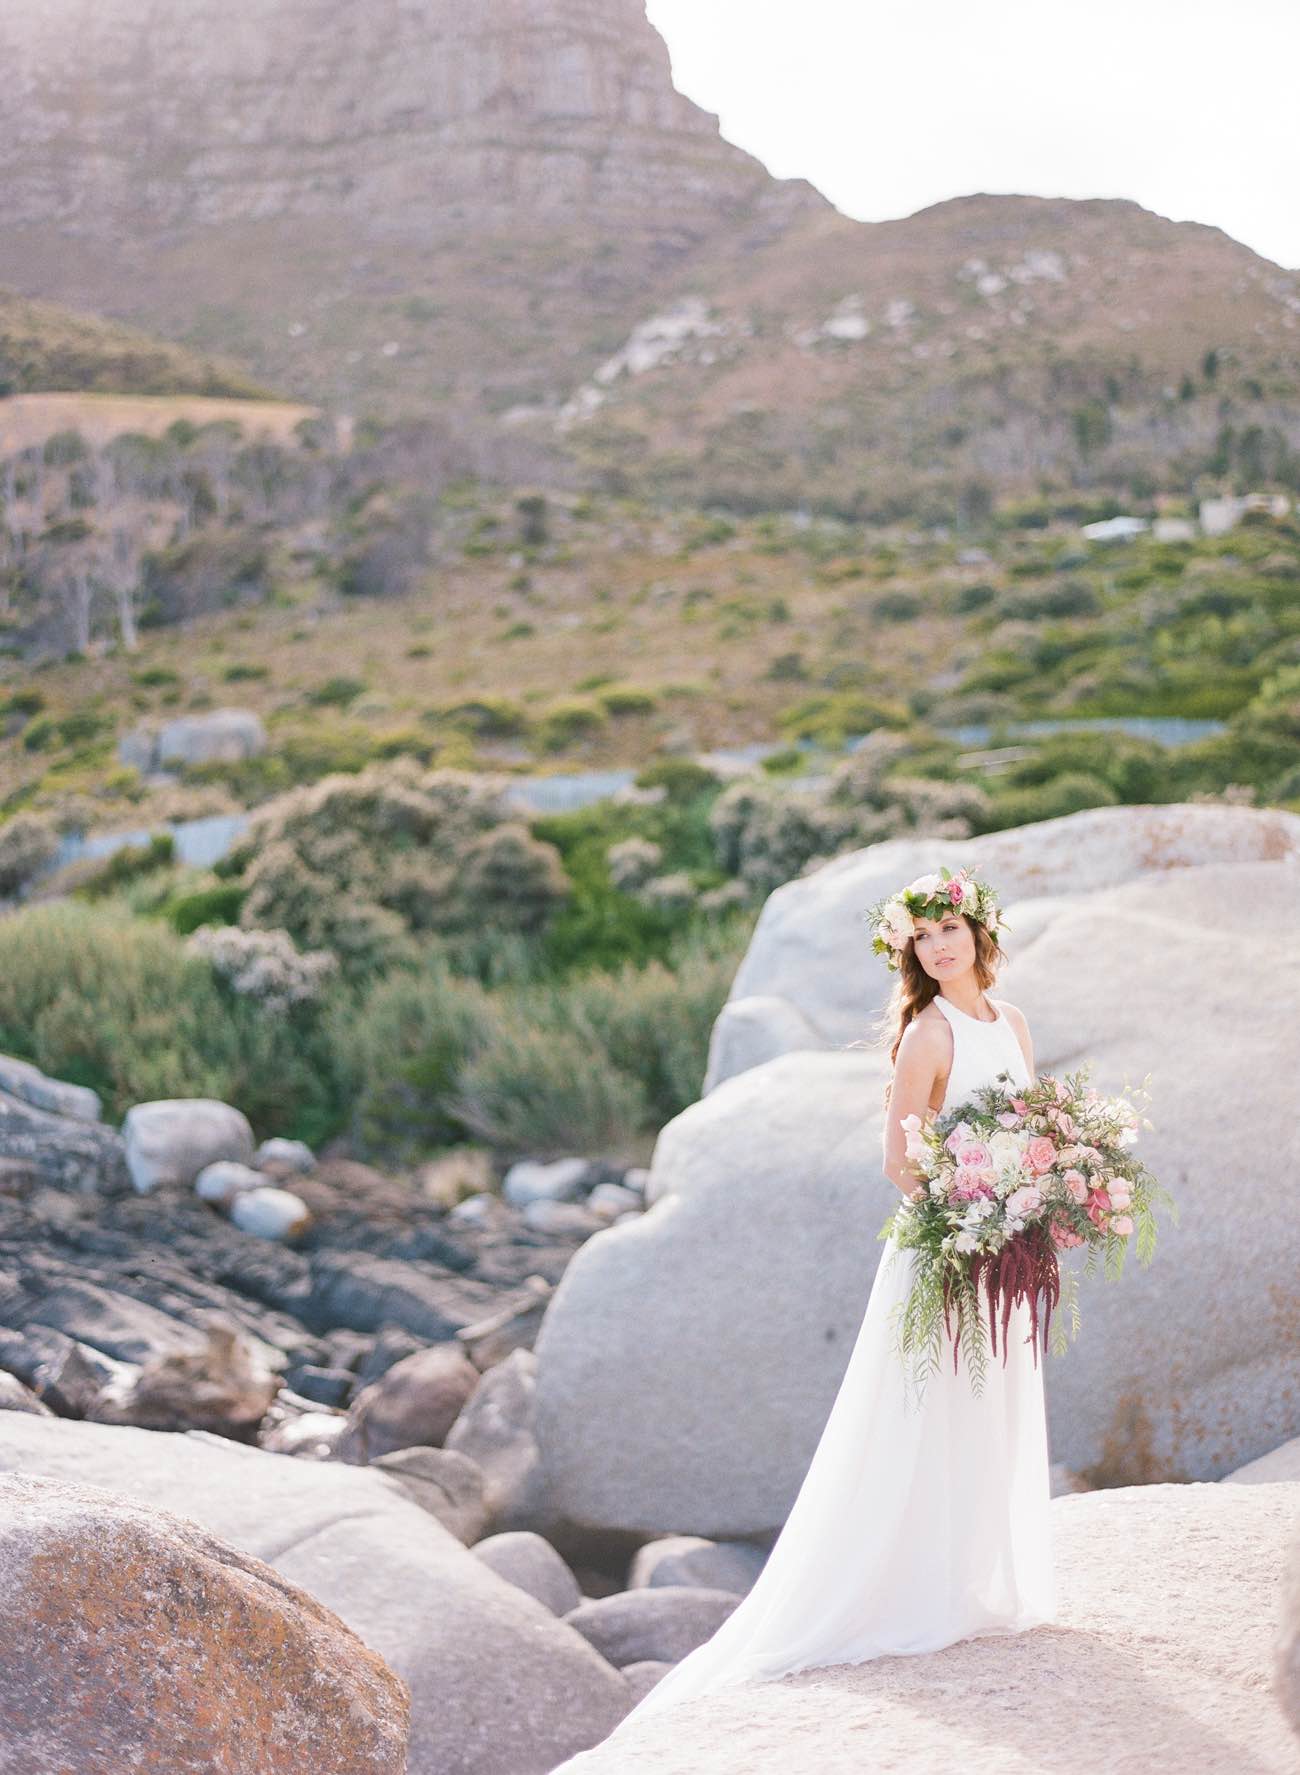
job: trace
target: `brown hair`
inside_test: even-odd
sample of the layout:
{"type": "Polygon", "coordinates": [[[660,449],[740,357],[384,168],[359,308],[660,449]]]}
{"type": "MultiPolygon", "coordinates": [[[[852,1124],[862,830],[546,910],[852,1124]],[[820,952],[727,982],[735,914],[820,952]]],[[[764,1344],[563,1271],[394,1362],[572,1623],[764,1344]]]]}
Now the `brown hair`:
{"type": "MultiPolygon", "coordinates": [[[[879,1046],[887,1049],[892,1069],[905,1029],[938,994],[938,983],[924,969],[916,956],[914,941],[910,939],[899,954],[899,974],[876,1028],[876,1041],[872,1043],[854,1043],[849,1046],[879,1046]]],[[[973,971],[981,990],[987,990],[994,984],[998,967],[1006,958],[997,941],[986,925],[967,914],[961,913],[973,934],[975,947],[973,971]]],[[[884,1088],[883,1104],[888,1108],[892,1087],[892,1076],[884,1088]]]]}

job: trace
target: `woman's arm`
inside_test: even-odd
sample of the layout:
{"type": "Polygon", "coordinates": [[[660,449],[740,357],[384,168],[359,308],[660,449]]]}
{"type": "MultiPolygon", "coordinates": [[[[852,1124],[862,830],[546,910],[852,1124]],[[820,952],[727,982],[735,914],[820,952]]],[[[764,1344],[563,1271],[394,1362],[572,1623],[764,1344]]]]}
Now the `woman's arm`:
{"type": "Polygon", "coordinates": [[[930,1113],[929,1102],[935,1083],[946,1063],[945,1030],[913,1020],[904,1032],[897,1053],[889,1102],[885,1117],[883,1141],[883,1167],[885,1176],[907,1196],[917,1191],[922,1175],[912,1168],[906,1158],[906,1138],[901,1122],[913,1113],[924,1121],[930,1113]]]}

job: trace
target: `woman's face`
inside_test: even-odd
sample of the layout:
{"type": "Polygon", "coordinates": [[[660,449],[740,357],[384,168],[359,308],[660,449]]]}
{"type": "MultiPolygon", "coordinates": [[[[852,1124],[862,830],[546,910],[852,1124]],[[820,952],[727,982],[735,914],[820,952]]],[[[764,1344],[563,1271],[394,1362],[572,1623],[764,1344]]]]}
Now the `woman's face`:
{"type": "Polygon", "coordinates": [[[914,918],[913,948],[917,958],[924,971],[941,984],[960,977],[974,965],[976,951],[974,932],[966,918],[959,913],[953,912],[935,920],[919,916],[914,918]]]}

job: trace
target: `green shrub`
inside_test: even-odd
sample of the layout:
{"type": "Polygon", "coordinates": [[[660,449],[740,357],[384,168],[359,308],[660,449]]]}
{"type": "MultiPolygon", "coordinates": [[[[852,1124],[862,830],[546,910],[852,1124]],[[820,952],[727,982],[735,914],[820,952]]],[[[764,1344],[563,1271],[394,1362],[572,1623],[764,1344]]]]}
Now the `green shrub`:
{"type": "Polygon", "coordinates": [[[311,1021],[268,1015],[224,990],[203,958],[189,954],[180,938],[160,922],[133,919],[115,909],[63,902],[31,907],[0,923],[0,1049],[30,1060],[55,1077],[87,1085],[101,1093],[106,1115],[117,1120],[133,1102],[169,1097],[214,1096],[244,1109],[258,1131],[319,1139],[333,1128],[337,1116],[328,1054],[311,1021]]]}
{"type": "Polygon", "coordinates": [[[650,1120],[645,1091],[639,1079],[592,1060],[599,1051],[594,1030],[546,1029],[501,1021],[480,1050],[461,1067],[451,1108],[459,1123],[506,1153],[549,1158],[577,1152],[628,1155],[638,1133],[650,1120]]]}
{"type": "Polygon", "coordinates": [[[363,680],[344,675],[338,675],[332,677],[309,691],[308,700],[316,706],[348,706],[367,689],[363,680]]]}
{"type": "Polygon", "coordinates": [[[174,896],[165,906],[164,914],[174,930],[181,935],[188,935],[204,925],[236,924],[247,890],[238,882],[221,882],[213,886],[174,896]]]}
{"type": "Polygon", "coordinates": [[[484,1043],[495,1016],[492,1001],[477,982],[456,977],[443,961],[425,956],[418,970],[400,970],[375,985],[362,998],[339,998],[329,1014],[328,1026],[340,1088],[348,1107],[351,1132],[365,1150],[375,1155],[409,1160],[460,1139],[465,1129],[449,1107],[462,1066],[484,1043]]]}
{"type": "Polygon", "coordinates": [[[47,821],[32,813],[21,812],[0,826],[0,896],[10,896],[21,890],[43,869],[52,862],[59,848],[58,834],[47,821]]]}
{"type": "Polygon", "coordinates": [[[78,895],[89,899],[102,898],[158,870],[170,868],[174,864],[175,846],[171,833],[154,833],[144,845],[124,845],[100,861],[92,873],[82,874],[77,889],[78,895]]]}
{"type": "Polygon", "coordinates": [[[1083,772],[1067,772],[1037,787],[1003,792],[994,796],[981,829],[985,831],[1000,830],[1063,816],[1091,807],[1117,804],[1119,798],[1111,787],[1099,777],[1083,772]]]}
{"type": "Polygon", "coordinates": [[[873,602],[871,614],[880,621],[898,623],[916,620],[923,608],[923,602],[917,593],[900,589],[883,593],[873,602]]]}
{"type": "Polygon", "coordinates": [[[658,699],[654,692],[630,686],[615,685],[600,689],[596,699],[605,712],[613,717],[654,712],[658,699]]]}
{"type": "Polygon", "coordinates": [[[286,929],[302,949],[331,949],[353,976],[384,968],[399,957],[412,933],[490,930],[496,933],[537,934],[569,894],[569,884],[554,848],[537,840],[512,812],[497,781],[447,769],[426,772],[402,758],[349,777],[335,775],[259,808],[238,855],[248,893],[240,915],[242,925],[286,929]]]}
{"type": "Polygon", "coordinates": [[[641,769],[634,780],[638,788],[664,787],[670,803],[685,804],[704,794],[718,790],[722,784],[716,773],[692,759],[670,757],[657,760],[641,769]]]}
{"type": "Polygon", "coordinates": [[[558,750],[598,731],[604,726],[607,718],[605,709],[594,699],[568,698],[553,703],[541,716],[538,731],[541,744],[548,750],[558,750]]]}
{"type": "Polygon", "coordinates": [[[529,724],[528,716],[518,703],[504,696],[484,695],[450,702],[429,711],[429,719],[448,722],[484,738],[510,738],[526,733],[529,724]]]}

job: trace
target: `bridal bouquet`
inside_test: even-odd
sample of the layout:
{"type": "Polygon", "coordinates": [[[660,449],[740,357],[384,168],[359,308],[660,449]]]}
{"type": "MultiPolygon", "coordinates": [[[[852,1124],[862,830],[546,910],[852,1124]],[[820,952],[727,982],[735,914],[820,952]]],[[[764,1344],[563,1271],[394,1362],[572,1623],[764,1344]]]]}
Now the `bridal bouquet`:
{"type": "MultiPolygon", "coordinates": [[[[1108,1280],[1120,1276],[1130,1243],[1146,1268],[1156,1243],[1155,1205],[1174,1202],[1132,1151],[1140,1126],[1152,1127],[1128,1097],[1105,1097],[1088,1083],[1089,1067],[1062,1078],[1041,1074],[1031,1085],[1018,1089],[1006,1071],[957,1109],[924,1124],[917,1115],[903,1118],[908,1160],[926,1181],[926,1192],[898,1206],[878,1235],[917,1253],[910,1292],[893,1310],[898,1353],[919,1391],[926,1375],[940,1367],[943,1334],[952,1341],[954,1374],[964,1351],[975,1394],[982,1392],[990,1346],[996,1356],[1000,1324],[1004,1367],[1011,1311],[1017,1303],[1028,1304],[1035,1364],[1040,1326],[1046,1348],[1054,1308],[1069,1312],[1072,1336],[1078,1332],[1077,1276],[1059,1270],[1059,1251],[1086,1245],[1085,1275],[1092,1275],[1101,1261],[1108,1280]]],[[[1059,1311],[1049,1347],[1061,1355],[1068,1345],[1059,1311]]],[[[1145,1081],[1130,1096],[1147,1099],[1145,1081]]]]}

